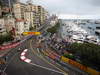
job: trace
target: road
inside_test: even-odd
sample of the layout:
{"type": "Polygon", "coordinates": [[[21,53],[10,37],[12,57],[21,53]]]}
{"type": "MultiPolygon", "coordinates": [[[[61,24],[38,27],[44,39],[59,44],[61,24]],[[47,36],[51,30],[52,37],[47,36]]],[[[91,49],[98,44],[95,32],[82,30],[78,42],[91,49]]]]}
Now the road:
{"type": "MultiPolygon", "coordinates": [[[[7,75],[64,75],[65,73],[60,69],[56,66],[50,63],[38,54],[36,52],[33,48],[32,44],[31,44],[30,40],[27,40],[27,41],[23,43],[19,46],[15,48],[14,47],[15,52],[13,52],[13,54],[11,58],[9,60],[5,69],[4,68],[4,73],[5,71],[7,75]],[[30,64],[25,62],[20,59],[20,55],[22,51],[18,52],[17,51],[20,46],[21,50],[28,49],[28,51],[26,55],[28,58],[32,60],[32,62],[30,64]]],[[[9,54],[8,56],[10,56],[9,54]]]]}
{"type": "MultiPolygon", "coordinates": [[[[37,51],[36,54],[38,54],[39,55],[40,54],[41,57],[44,57],[46,60],[48,60],[50,63],[54,64],[55,66],[60,68],[60,71],[62,71],[63,73],[65,73],[65,74],[68,73],[68,75],[89,75],[83,71],[75,67],[72,66],[73,66],[66,63],[66,64],[60,61],[59,62],[57,62],[48,57],[48,56],[45,56],[43,52],[45,52],[45,50],[50,50],[50,51],[53,51],[49,46],[49,45],[48,46],[46,41],[39,44],[41,45],[41,49],[40,50],[37,50],[35,49],[35,51],[37,51]],[[43,49],[41,50],[41,49],[43,49]],[[50,59],[51,59],[51,60],[50,59]]],[[[37,42],[35,42],[36,40],[33,40],[33,45],[35,45],[36,44],[36,46],[38,45],[36,44],[37,42]]],[[[34,48],[35,46],[33,46],[34,48]]],[[[39,40],[39,39],[38,39],[39,40]]],[[[39,43],[39,42],[38,42],[39,43]]]]}

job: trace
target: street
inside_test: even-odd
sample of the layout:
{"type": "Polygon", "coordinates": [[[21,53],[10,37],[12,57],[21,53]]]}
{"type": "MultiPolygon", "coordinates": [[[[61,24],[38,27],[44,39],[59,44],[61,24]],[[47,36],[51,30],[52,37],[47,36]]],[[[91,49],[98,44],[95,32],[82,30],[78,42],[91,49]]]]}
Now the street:
{"type": "Polygon", "coordinates": [[[32,47],[29,47],[33,44],[30,43],[30,40],[25,41],[27,42],[21,44],[17,49],[16,47],[16,51],[20,46],[21,50],[23,50],[27,48],[28,50],[27,54],[25,55],[33,61],[30,63],[31,64],[25,62],[20,59],[20,55],[22,51],[18,52],[15,53],[12,57],[8,63],[6,68],[3,70],[5,71],[7,75],[64,75],[64,73],[58,68],[52,64],[51,65],[48,61],[44,60],[43,59],[43,58],[38,55],[40,54],[36,54],[36,51],[33,51],[32,47]]]}

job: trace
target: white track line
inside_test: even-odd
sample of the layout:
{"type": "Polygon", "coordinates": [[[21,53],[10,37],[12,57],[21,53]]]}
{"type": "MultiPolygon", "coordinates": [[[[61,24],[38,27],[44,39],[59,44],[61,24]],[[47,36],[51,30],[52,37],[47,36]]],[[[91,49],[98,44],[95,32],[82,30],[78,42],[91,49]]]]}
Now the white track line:
{"type": "Polygon", "coordinates": [[[21,61],[22,60],[25,62],[37,67],[39,67],[50,71],[62,74],[64,75],[64,73],[62,72],[57,71],[53,69],[52,69],[42,66],[32,63],[31,64],[31,60],[25,57],[26,53],[28,50],[29,49],[25,49],[21,54],[20,59],[21,57],[21,61]]]}
{"type": "Polygon", "coordinates": [[[53,69],[52,69],[42,66],[32,63],[29,63],[32,65],[38,67],[51,71],[62,74],[65,74],[62,72],[57,71],[53,69]]]}

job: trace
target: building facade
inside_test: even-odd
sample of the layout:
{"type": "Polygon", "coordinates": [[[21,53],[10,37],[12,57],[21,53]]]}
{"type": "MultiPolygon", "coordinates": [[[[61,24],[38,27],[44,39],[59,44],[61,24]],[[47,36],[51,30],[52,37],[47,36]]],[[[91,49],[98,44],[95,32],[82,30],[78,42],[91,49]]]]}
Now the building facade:
{"type": "MultiPolygon", "coordinates": [[[[5,6],[9,6],[9,0],[0,0],[1,3],[5,6]]],[[[10,0],[11,6],[18,1],[20,0],[10,0]]]]}
{"type": "Polygon", "coordinates": [[[29,27],[35,28],[36,24],[35,25],[36,15],[36,6],[32,4],[27,4],[26,6],[26,10],[24,14],[25,14],[24,17],[27,22],[29,22],[30,26],[29,27]]]}
{"type": "Polygon", "coordinates": [[[25,4],[18,2],[14,4],[13,7],[14,15],[16,19],[23,19],[27,22],[25,22],[26,26],[25,27],[26,29],[24,30],[30,30],[31,26],[33,29],[33,31],[38,29],[39,28],[44,25],[46,18],[47,20],[48,13],[43,7],[31,4],[32,3],[25,4]],[[27,23],[27,24],[26,25],[26,23],[27,23]]]}
{"type": "Polygon", "coordinates": [[[13,5],[13,7],[14,17],[17,19],[24,19],[24,14],[26,6],[24,3],[19,3],[19,2],[13,5]]]}
{"type": "Polygon", "coordinates": [[[0,5],[0,18],[2,16],[2,12],[1,7],[0,5]]]}
{"type": "Polygon", "coordinates": [[[16,19],[16,32],[17,30],[16,34],[19,35],[21,35],[24,31],[24,22],[26,22],[22,19],[16,19]]]}
{"type": "Polygon", "coordinates": [[[28,31],[30,27],[34,27],[34,20],[33,22],[34,16],[34,12],[30,12],[28,11],[24,13],[24,17],[26,21],[27,25],[27,26],[28,31]]]}
{"type": "Polygon", "coordinates": [[[42,6],[38,6],[38,14],[40,21],[41,26],[43,23],[44,25],[45,19],[46,21],[46,16],[47,12],[42,6]]]}
{"type": "Polygon", "coordinates": [[[14,28],[15,28],[15,19],[13,18],[6,18],[5,21],[6,31],[9,32],[14,28]]]}
{"type": "Polygon", "coordinates": [[[0,35],[4,35],[6,33],[5,22],[3,17],[1,20],[0,18],[0,35]]]}

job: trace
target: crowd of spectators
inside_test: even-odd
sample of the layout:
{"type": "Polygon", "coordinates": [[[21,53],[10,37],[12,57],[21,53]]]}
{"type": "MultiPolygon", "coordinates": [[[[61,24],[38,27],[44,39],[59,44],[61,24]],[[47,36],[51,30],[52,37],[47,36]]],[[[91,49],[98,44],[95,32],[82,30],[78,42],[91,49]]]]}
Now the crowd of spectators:
{"type": "Polygon", "coordinates": [[[72,42],[64,40],[65,39],[61,39],[57,37],[51,36],[50,38],[46,39],[45,40],[47,45],[48,45],[52,48],[57,52],[62,55],[66,52],[70,50],[68,47],[72,42]]]}

